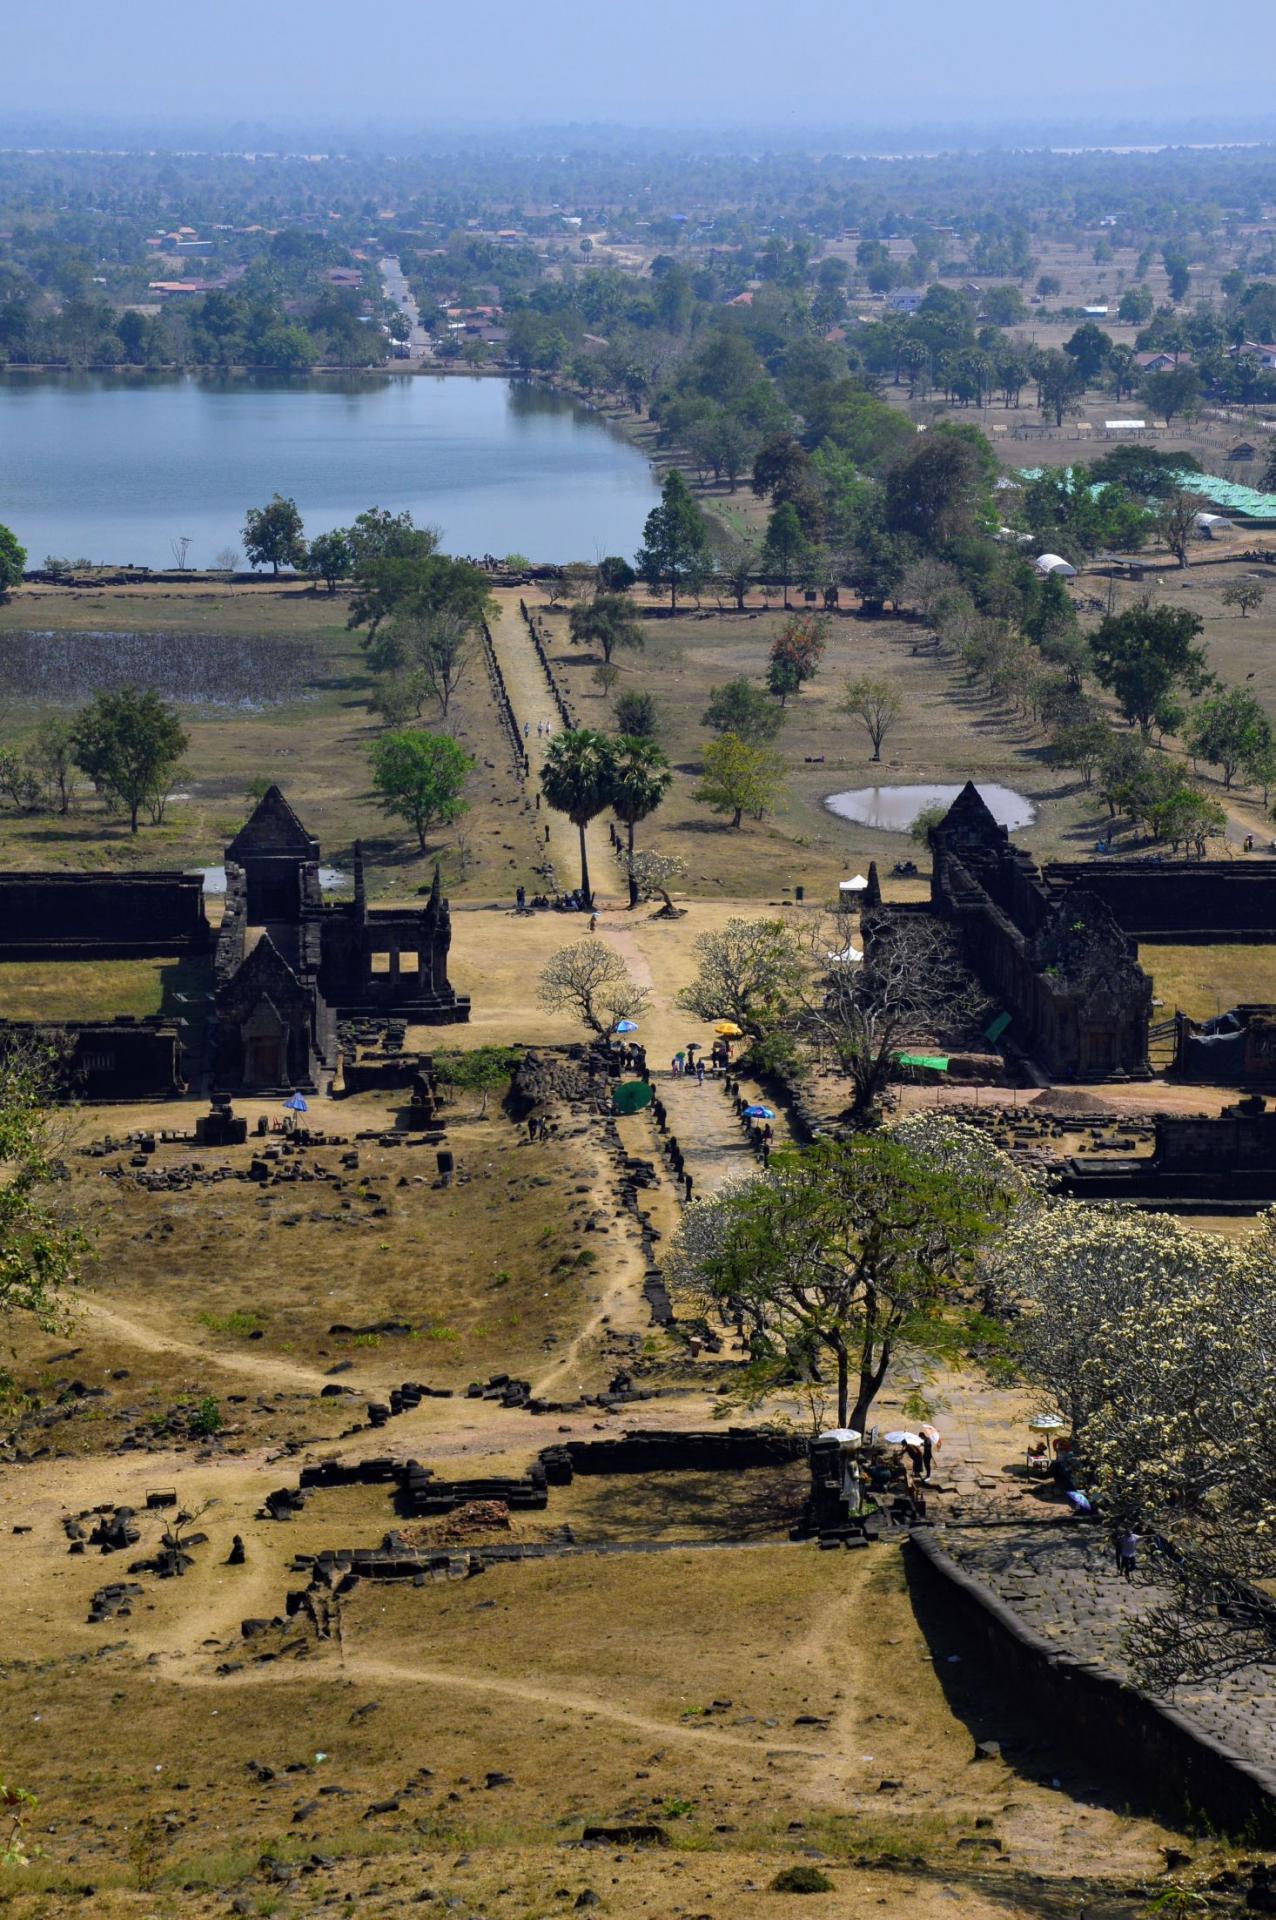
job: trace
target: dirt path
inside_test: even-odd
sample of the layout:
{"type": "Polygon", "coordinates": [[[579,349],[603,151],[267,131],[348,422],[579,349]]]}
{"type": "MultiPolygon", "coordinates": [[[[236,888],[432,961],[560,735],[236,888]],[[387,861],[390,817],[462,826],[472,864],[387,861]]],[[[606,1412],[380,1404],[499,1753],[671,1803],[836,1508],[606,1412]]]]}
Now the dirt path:
{"type": "MultiPolygon", "coordinates": [[[[327,1374],[282,1356],[228,1352],[170,1336],[122,1314],[92,1296],[77,1298],[76,1315],[87,1330],[97,1329],[145,1352],[179,1354],[193,1361],[261,1383],[280,1388],[319,1388],[330,1383],[327,1374]]],[[[355,1369],[342,1377],[344,1385],[377,1392],[382,1384],[355,1369]]]]}
{"type": "MultiPolygon", "coordinates": [[[[563,729],[548,683],[519,610],[516,595],[500,596],[500,616],[492,625],[492,640],[516,717],[524,730],[524,740],[530,763],[529,791],[537,791],[541,765],[552,737],[563,729]],[[538,734],[538,725],[548,726],[550,733],[538,734]]],[[[566,816],[546,807],[543,802],[535,823],[539,841],[544,845],[545,827],[549,827],[548,852],[554,864],[557,888],[564,891],[580,883],[579,833],[566,816]]],[[[601,815],[585,830],[591,880],[596,896],[613,897],[617,888],[616,870],[609,854],[605,823],[601,815]]]]}
{"type": "MultiPolygon", "coordinates": [[[[451,1691],[486,1694],[556,1710],[568,1717],[600,1718],[664,1739],[686,1740],[696,1745],[737,1748],[754,1753],[780,1754],[813,1762],[824,1759],[821,1750],[797,1745],[764,1745],[760,1740],[701,1725],[684,1724],[642,1714],[598,1697],[563,1691],[560,1687],[422,1665],[406,1665],[347,1653],[333,1673],[343,1679],[414,1684],[451,1691]]],[[[313,1659],[291,1670],[275,1663],[225,1677],[205,1672],[167,1670],[165,1677],[183,1686],[218,1688],[288,1684],[291,1680],[314,1686],[316,1668],[313,1659]]]]}
{"type": "MultiPolygon", "coordinates": [[[[642,1294],[643,1263],[638,1249],[628,1246],[618,1253],[605,1291],[589,1316],[550,1367],[533,1382],[532,1393],[540,1398],[558,1392],[573,1373],[580,1369],[583,1357],[605,1326],[620,1332],[646,1332],[650,1324],[650,1315],[642,1294]]],[[[572,1381],[572,1385],[584,1391],[587,1383],[572,1381]]]]}

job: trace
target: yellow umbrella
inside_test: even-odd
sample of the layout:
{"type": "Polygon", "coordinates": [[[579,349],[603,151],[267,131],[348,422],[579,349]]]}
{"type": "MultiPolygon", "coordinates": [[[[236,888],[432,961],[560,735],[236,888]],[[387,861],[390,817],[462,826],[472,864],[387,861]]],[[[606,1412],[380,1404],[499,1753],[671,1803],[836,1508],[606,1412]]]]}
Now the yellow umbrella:
{"type": "Polygon", "coordinates": [[[724,1020],[715,1024],[714,1031],[719,1035],[725,1037],[742,1037],[743,1031],[736,1023],[724,1020]]]}

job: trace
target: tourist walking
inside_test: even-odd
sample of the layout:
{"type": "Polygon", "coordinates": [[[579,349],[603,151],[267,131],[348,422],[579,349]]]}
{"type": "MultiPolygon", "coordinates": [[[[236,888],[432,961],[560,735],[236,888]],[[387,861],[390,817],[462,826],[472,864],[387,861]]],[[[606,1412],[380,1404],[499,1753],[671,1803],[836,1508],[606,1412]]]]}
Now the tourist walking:
{"type": "Polygon", "coordinates": [[[1140,1537],[1128,1528],[1122,1528],[1115,1534],[1114,1545],[1117,1572],[1128,1583],[1132,1582],[1137,1566],[1138,1549],[1140,1537]]]}

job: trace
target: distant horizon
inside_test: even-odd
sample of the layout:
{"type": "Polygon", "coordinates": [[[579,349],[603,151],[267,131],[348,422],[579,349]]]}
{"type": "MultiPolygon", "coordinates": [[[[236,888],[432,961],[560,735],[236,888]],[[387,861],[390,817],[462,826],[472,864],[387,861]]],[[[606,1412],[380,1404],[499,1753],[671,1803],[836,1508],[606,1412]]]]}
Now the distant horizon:
{"type": "Polygon", "coordinates": [[[471,121],[414,123],[385,115],[374,124],[361,117],[226,116],[204,113],[181,122],[129,112],[67,109],[0,115],[0,152],[145,150],[211,154],[251,152],[325,155],[484,150],[500,154],[562,146],[569,149],[649,147],[654,153],[676,150],[744,156],[774,149],[820,156],[877,159],[966,151],[1060,152],[1208,147],[1276,147],[1276,111],[1145,109],[1138,117],[1054,109],[1051,116],[943,119],[919,113],[912,118],[855,126],[755,122],[736,126],[621,119],[563,121],[532,118],[477,130],[471,121]]]}
{"type": "Polygon", "coordinates": [[[134,0],[121,18],[94,0],[49,0],[44,8],[15,12],[5,25],[6,98],[25,107],[0,114],[0,145],[11,144],[10,128],[75,119],[107,126],[306,128],[306,148],[336,132],[390,139],[451,136],[497,144],[533,128],[611,128],[678,138],[832,142],[837,151],[886,146],[942,127],[968,138],[1006,129],[1033,134],[1033,145],[1077,131],[1101,130],[1103,142],[1252,127],[1276,135],[1268,76],[1276,59],[1276,12],[1255,11],[1246,19],[1243,44],[1204,28],[1189,0],[1075,0],[1065,19],[1006,0],[914,0],[905,20],[894,19],[858,0],[792,0],[781,16],[763,0],[647,0],[640,18],[600,9],[590,0],[554,0],[534,13],[520,0],[487,0],[483,8],[449,12],[420,0],[382,0],[374,16],[355,21],[332,0],[219,0],[215,10],[174,9],[164,0],[134,0]],[[104,102],[138,102],[121,114],[104,102]]]}

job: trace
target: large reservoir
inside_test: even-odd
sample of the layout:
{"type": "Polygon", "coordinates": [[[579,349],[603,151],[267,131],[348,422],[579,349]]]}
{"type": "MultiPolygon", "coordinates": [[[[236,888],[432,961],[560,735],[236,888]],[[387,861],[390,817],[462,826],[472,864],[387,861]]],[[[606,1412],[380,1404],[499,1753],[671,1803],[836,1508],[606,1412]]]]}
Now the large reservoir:
{"type": "Polygon", "coordinates": [[[35,568],[47,557],[171,568],[175,541],[186,538],[190,566],[211,567],[227,548],[241,548],[244,511],[277,491],[296,498],[308,535],[348,522],[369,505],[411,511],[418,524],[439,526],[447,551],[472,555],[518,553],[543,562],[592,561],[610,552],[632,556],[657,492],[646,458],[601,418],[551,390],[493,377],[398,375],[304,380],[113,374],[8,374],[0,378],[0,522],[12,526],[35,568]]]}

